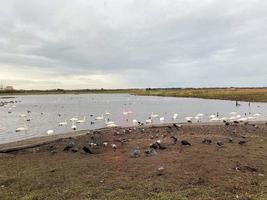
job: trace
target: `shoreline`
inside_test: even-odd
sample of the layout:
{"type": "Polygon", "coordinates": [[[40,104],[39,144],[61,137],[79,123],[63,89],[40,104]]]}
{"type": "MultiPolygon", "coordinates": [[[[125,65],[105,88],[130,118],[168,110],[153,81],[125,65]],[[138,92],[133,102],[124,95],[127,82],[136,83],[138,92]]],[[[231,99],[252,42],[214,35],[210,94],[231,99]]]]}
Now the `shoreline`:
{"type": "MultiPolygon", "coordinates": [[[[35,147],[49,144],[50,143],[55,142],[62,139],[69,138],[75,138],[80,136],[84,136],[93,132],[102,132],[116,130],[118,129],[122,130],[131,129],[146,129],[161,128],[165,128],[169,126],[172,126],[174,123],[167,123],[165,124],[144,125],[142,126],[131,126],[125,127],[121,126],[113,127],[106,127],[92,130],[86,129],[88,130],[81,130],[55,134],[51,135],[42,136],[29,138],[17,141],[0,144],[0,153],[7,153],[35,147]]],[[[205,126],[225,126],[225,123],[221,122],[200,122],[198,123],[176,123],[174,124],[180,125],[184,127],[187,126],[187,127],[198,126],[200,127],[205,126]]],[[[265,121],[254,121],[256,122],[251,122],[247,124],[249,125],[265,125],[267,122],[265,121]]],[[[239,123],[239,125],[244,125],[244,123],[239,123]]],[[[236,124],[232,124],[231,126],[235,125],[236,124]]]]}

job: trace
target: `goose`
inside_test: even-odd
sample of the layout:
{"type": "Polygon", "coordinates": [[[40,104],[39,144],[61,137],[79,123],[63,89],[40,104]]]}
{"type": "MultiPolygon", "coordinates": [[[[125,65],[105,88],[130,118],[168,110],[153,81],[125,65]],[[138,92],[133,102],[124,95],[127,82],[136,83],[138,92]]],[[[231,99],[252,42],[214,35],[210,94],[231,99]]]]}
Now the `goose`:
{"type": "Polygon", "coordinates": [[[49,135],[54,134],[54,130],[47,130],[47,134],[49,135]]]}
{"type": "Polygon", "coordinates": [[[76,124],[77,123],[85,123],[86,119],[85,115],[83,119],[77,120],[76,124]]]}

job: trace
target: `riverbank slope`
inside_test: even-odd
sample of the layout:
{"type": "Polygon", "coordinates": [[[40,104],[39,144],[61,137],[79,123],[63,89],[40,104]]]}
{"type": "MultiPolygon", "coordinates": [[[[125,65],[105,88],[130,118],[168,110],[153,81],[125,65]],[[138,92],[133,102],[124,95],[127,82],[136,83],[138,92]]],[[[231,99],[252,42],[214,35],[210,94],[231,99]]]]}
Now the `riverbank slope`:
{"type": "Polygon", "coordinates": [[[249,199],[262,200],[267,198],[267,181],[266,177],[267,167],[267,125],[263,123],[257,124],[232,124],[227,126],[223,124],[186,124],[179,127],[172,125],[129,128],[114,128],[92,131],[86,131],[67,135],[63,138],[55,138],[36,145],[14,150],[0,154],[0,199],[129,199],[182,199],[186,200],[213,199],[221,200],[238,199],[249,199]],[[161,148],[157,148],[152,154],[145,153],[151,143],[155,143],[157,139],[161,141],[161,148]],[[140,148],[141,154],[137,157],[131,157],[132,152],[136,147],[140,148]],[[192,145],[186,146],[181,144],[181,140],[186,140],[192,145]],[[201,143],[205,139],[210,139],[212,144],[201,143]],[[219,147],[216,143],[223,140],[224,145],[219,147]],[[177,144],[174,140],[171,136],[177,137],[177,144]],[[117,145],[116,149],[112,148],[112,144],[117,145]]]}

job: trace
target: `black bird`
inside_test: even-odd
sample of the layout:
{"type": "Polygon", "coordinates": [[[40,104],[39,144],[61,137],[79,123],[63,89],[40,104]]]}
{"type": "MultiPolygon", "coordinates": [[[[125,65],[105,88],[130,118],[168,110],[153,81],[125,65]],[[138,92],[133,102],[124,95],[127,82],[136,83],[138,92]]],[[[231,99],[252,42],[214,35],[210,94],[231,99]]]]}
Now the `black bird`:
{"type": "Polygon", "coordinates": [[[75,146],[75,143],[73,141],[69,142],[64,148],[64,151],[68,151],[75,146]]]}
{"type": "Polygon", "coordinates": [[[151,148],[147,148],[149,149],[145,150],[145,152],[144,152],[146,156],[152,156],[150,155],[155,154],[155,149],[151,148]]]}
{"type": "Polygon", "coordinates": [[[85,145],[83,148],[84,152],[91,154],[92,154],[91,150],[87,147],[85,145]]]}
{"type": "Polygon", "coordinates": [[[229,138],[228,141],[229,143],[233,143],[233,139],[231,138],[229,138]]]}
{"type": "Polygon", "coordinates": [[[211,144],[212,142],[212,140],[210,139],[205,139],[201,142],[204,144],[211,144]]]}
{"type": "Polygon", "coordinates": [[[154,143],[150,145],[150,148],[154,149],[158,149],[159,147],[158,143],[154,143]]]}
{"type": "Polygon", "coordinates": [[[187,146],[191,146],[191,145],[188,141],[184,140],[183,141],[182,139],[181,144],[187,146]]]}
{"type": "Polygon", "coordinates": [[[174,144],[176,144],[178,140],[175,136],[171,136],[170,138],[172,139],[174,144]]]}
{"type": "Polygon", "coordinates": [[[217,146],[222,147],[224,146],[224,142],[222,141],[218,141],[217,144],[217,146]]]}
{"type": "Polygon", "coordinates": [[[163,150],[167,148],[167,147],[160,143],[159,142],[158,147],[159,149],[163,150]]]}
{"type": "Polygon", "coordinates": [[[241,142],[240,140],[238,144],[243,145],[247,142],[245,140],[241,140],[241,142]]]}
{"type": "Polygon", "coordinates": [[[225,125],[228,126],[231,124],[228,122],[226,122],[225,125]]]}

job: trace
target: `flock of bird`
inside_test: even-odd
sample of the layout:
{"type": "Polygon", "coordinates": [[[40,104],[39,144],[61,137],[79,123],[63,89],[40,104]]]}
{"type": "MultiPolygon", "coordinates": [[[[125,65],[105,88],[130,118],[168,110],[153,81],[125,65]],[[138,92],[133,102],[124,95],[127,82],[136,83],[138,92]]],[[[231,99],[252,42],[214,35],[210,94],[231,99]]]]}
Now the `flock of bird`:
{"type": "MultiPolygon", "coordinates": [[[[262,115],[259,113],[245,113],[243,117],[236,112],[231,112],[228,117],[224,116],[220,117],[220,113],[209,115],[201,113],[196,114],[194,117],[190,116],[185,117],[184,120],[180,118],[178,113],[172,113],[171,119],[176,122],[179,121],[184,121],[189,123],[196,122],[202,122],[205,117],[204,121],[215,122],[235,122],[233,121],[243,122],[256,120],[262,115]]],[[[65,121],[57,122],[59,127],[67,126],[69,125],[72,130],[78,130],[78,124],[82,124],[88,121],[92,125],[98,121],[102,121],[106,127],[116,127],[118,126],[115,122],[110,120],[111,112],[105,112],[105,113],[95,117],[91,113],[89,121],[86,116],[79,118],[75,116],[69,119],[63,120],[65,121]]],[[[136,119],[132,119],[132,125],[135,126],[163,123],[165,122],[165,117],[153,112],[143,122],[136,119]]],[[[31,111],[28,109],[27,114],[23,113],[18,116],[23,119],[24,122],[32,120],[29,117],[31,111]]],[[[24,125],[15,129],[16,132],[25,132],[29,129],[25,122],[24,125]]],[[[127,121],[132,117],[128,117],[134,113],[131,111],[123,111],[122,113],[125,117],[127,121]]],[[[16,108],[16,105],[11,105],[13,106],[8,107],[8,114],[12,113],[12,110],[16,108]]],[[[56,133],[53,129],[49,129],[45,132],[49,135],[56,133]]],[[[57,115],[60,117],[63,115],[59,114],[57,115]]],[[[168,122],[170,121],[168,118],[168,122]]],[[[7,107],[7,105],[4,106],[7,107]]]]}

